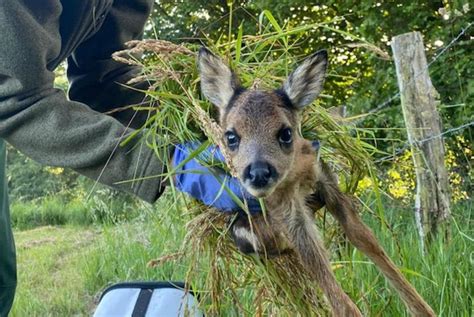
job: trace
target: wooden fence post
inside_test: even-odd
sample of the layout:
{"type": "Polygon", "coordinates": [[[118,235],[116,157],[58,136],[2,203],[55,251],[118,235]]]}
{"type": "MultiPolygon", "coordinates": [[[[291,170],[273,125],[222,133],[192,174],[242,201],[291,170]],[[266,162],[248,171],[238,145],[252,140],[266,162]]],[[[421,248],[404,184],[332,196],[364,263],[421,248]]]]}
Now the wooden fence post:
{"type": "MultiPolygon", "coordinates": [[[[448,176],[444,163],[444,142],[440,135],[442,131],[440,117],[436,107],[439,95],[433,86],[429,75],[422,37],[419,32],[411,32],[393,37],[391,43],[401,98],[401,103],[409,141],[411,148],[416,174],[415,216],[423,248],[425,238],[429,238],[437,233],[441,229],[440,225],[449,220],[451,214],[448,176]]],[[[444,234],[448,235],[447,226],[444,226],[444,234]]]]}

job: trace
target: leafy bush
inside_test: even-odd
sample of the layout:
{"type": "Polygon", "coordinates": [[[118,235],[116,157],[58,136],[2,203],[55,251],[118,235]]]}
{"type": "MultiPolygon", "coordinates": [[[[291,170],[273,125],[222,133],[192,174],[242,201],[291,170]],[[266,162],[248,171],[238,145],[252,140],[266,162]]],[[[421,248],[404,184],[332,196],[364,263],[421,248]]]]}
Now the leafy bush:
{"type": "Polygon", "coordinates": [[[76,225],[105,224],[114,224],[130,220],[138,216],[139,206],[137,201],[117,197],[117,194],[107,194],[103,193],[104,197],[100,195],[93,196],[90,200],[74,199],[60,195],[58,196],[46,196],[42,198],[27,202],[23,201],[13,201],[11,208],[11,216],[12,226],[17,229],[21,230],[50,225],[76,225]]]}
{"type": "Polygon", "coordinates": [[[62,225],[66,224],[81,225],[86,225],[94,223],[111,224],[129,220],[136,217],[139,209],[139,201],[131,195],[118,192],[108,187],[95,182],[67,169],[43,166],[31,160],[9,146],[8,153],[7,173],[9,182],[10,198],[12,205],[12,225],[18,229],[24,229],[47,225],[62,225]]]}
{"type": "Polygon", "coordinates": [[[7,172],[9,191],[11,201],[29,201],[49,195],[55,195],[61,192],[65,193],[76,185],[78,180],[78,174],[71,171],[58,168],[52,168],[40,165],[22,154],[9,145],[8,150],[7,172]]]}
{"type": "MultiPolygon", "coordinates": [[[[451,195],[451,202],[456,203],[469,199],[470,197],[468,193],[472,192],[472,180],[471,163],[474,158],[471,144],[468,144],[462,135],[458,135],[451,140],[446,144],[445,159],[445,165],[447,169],[451,195]]],[[[387,170],[383,172],[383,177],[379,182],[379,186],[391,197],[405,204],[412,204],[415,195],[416,185],[416,178],[411,150],[405,150],[402,154],[395,158],[394,161],[387,170]]],[[[362,194],[367,191],[371,191],[374,185],[372,179],[365,177],[359,183],[358,194],[362,194]]]]}

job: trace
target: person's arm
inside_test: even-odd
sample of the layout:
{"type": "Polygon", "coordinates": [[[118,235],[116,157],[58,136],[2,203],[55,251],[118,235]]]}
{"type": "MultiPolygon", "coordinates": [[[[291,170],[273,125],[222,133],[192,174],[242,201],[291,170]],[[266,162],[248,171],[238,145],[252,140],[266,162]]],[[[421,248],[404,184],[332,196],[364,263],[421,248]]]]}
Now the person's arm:
{"type": "Polygon", "coordinates": [[[119,109],[111,114],[125,125],[135,128],[140,128],[147,119],[148,111],[136,111],[127,106],[140,104],[144,102],[146,96],[139,90],[146,90],[150,84],[146,82],[134,85],[132,90],[127,84],[130,79],[140,73],[140,69],[136,66],[127,65],[113,60],[111,56],[114,52],[125,49],[125,43],[131,40],[138,40],[142,39],[143,28],[153,5],[154,0],[115,0],[99,30],[92,36],[81,44],[68,59],[67,75],[70,83],[69,98],[86,104],[93,109],[100,112],[109,112],[119,109]]]}
{"type": "Polygon", "coordinates": [[[209,168],[202,165],[199,158],[224,162],[225,160],[218,147],[212,146],[200,153],[197,158],[190,158],[201,144],[196,142],[176,146],[172,160],[172,168],[176,170],[174,177],[174,184],[179,191],[183,192],[200,201],[205,205],[213,207],[222,212],[243,212],[246,208],[251,213],[257,213],[261,211],[261,207],[259,201],[245,190],[238,179],[233,177],[219,168],[209,168]]]}
{"type": "Polygon", "coordinates": [[[91,178],[121,190],[133,193],[147,201],[153,202],[163,189],[159,178],[151,178],[128,183],[116,184],[119,182],[161,174],[163,166],[152,150],[139,144],[137,138],[123,147],[118,144],[132,132],[115,119],[95,111],[80,102],[68,100],[63,92],[53,87],[54,75],[47,65],[59,55],[61,47],[61,39],[57,29],[57,20],[61,10],[56,4],[60,1],[44,1],[40,4],[31,1],[31,6],[42,6],[42,14],[37,14],[22,1],[12,0],[1,0],[0,5],[0,82],[0,136],[22,152],[37,161],[47,165],[69,167],[91,178]]]}

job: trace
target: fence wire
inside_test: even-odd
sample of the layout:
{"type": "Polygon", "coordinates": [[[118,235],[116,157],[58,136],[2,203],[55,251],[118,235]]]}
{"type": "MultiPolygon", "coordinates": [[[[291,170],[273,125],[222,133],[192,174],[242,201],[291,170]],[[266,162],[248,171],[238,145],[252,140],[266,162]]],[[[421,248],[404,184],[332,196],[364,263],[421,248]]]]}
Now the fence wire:
{"type": "MultiPolygon", "coordinates": [[[[413,81],[420,76],[427,72],[430,66],[434,63],[450,48],[469,30],[474,23],[472,21],[464,28],[459,32],[457,36],[452,39],[445,47],[441,49],[437,55],[430,61],[425,69],[412,79],[413,81]]],[[[393,101],[400,97],[400,92],[397,92],[385,101],[374,108],[368,111],[363,118],[353,121],[356,126],[364,121],[370,116],[377,113],[383,109],[387,108],[387,107],[391,106],[392,102],[393,101]]]]}
{"type": "MultiPolygon", "coordinates": [[[[434,63],[456,43],[457,43],[462,36],[469,30],[474,23],[471,22],[456,35],[446,46],[442,48],[439,52],[428,64],[424,70],[411,79],[410,83],[428,71],[430,66],[434,63]]],[[[391,106],[392,102],[400,97],[400,92],[397,92],[385,101],[374,108],[368,111],[363,118],[353,121],[354,125],[356,126],[364,121],[369,117],[374,114],[375,114],[388,107],[391,106]]],[[[461,131],[474,125],[474,121],[471,121],[462,125],[445,131],[437,135],[431,136],[427,138],[421,140],[417,140],[416,143],[420,145],[428,141],[451,134],[457,132],[461,131]]],[[[393,154],[383,157],[379,159],[375,160],[375,163],[380,163],[385,161],[390,160],[402,153],[411,146],[407,141],[405,145],[398,149],[393,152],[393,154]]]]}
{"type": "MultiPolygon", "coordinates": [[[[415,141],[417,145],[421,145],[426,142],[437,138],[444,137],[447,135],[457,132],[459,132],[469,127],[474,126],[474,121],[470,121],[472,122],[467,123],[455,128],[449,129],[441,133],[421,140],[417,140],[415,141]]],[[[390,160],[399,155],[409,148],[410,144],[408,142],[402,147],[397,149],[393,154],[383,157],[379,159],[375,160],[375,163],[380,163],[385,161],[390,160]]]]}

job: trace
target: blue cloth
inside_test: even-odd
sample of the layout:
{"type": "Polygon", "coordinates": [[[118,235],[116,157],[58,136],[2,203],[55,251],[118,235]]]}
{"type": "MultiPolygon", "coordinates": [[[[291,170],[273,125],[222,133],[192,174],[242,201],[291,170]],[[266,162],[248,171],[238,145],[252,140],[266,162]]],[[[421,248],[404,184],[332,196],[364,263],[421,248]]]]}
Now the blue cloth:
{"type": "Polygon", "coordinates": [[[252,213],[260,212],[261,208],[259,202],[244,189],[239,180],[226,173],[221,169],[217,168],[210,168],[203,166],[200,162],[204,162],[213,161],[224,162],[224,157],[217,147],[213,146],[209,147],[194,158],[189,159],[190,155],[202,145],[194,142],[176,146],[172,163],[173,168],[179,167],[176,171],[175,184],[177,189],[188,194],[208,206],[212,206],[223,212],[230,212],[243,211],[243,208],[232,197],[231,193],[235,194],[239,200],[247,202],[248,209],[252,213]]]}

